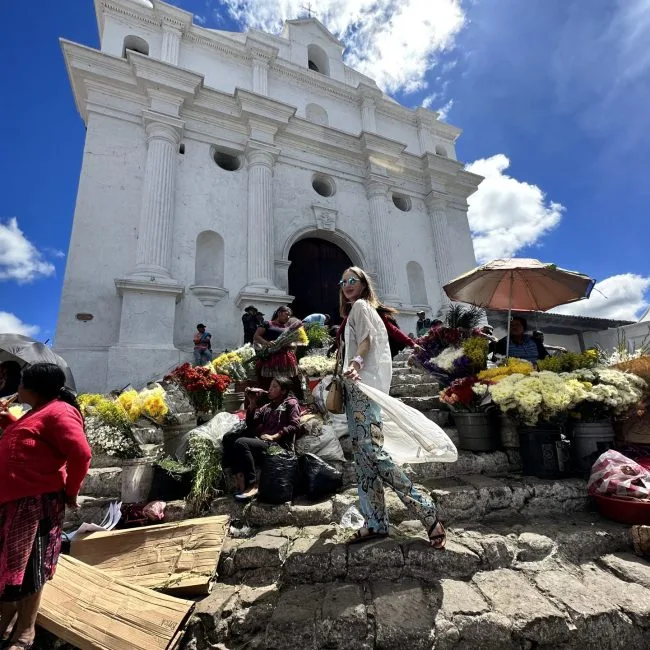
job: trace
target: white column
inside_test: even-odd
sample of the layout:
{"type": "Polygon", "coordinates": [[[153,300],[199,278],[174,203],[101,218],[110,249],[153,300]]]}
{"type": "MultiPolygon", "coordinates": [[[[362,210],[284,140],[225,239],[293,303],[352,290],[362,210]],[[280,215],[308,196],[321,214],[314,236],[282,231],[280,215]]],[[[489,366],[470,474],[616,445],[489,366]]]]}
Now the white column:
{"type": "Polygon", "coordinates": [[[180,46],[182,37],[182,33],[179,28],[163,23],[162,30],[163,34],[162,39],[162,46],[161,57],[162,61],[175,65],[179,65],[180,51],[180,46]]]}
{"type": "Polygon", "coordinates": [[[398,300],[397,289],[397,279],[393,262],[393,253],[390,243],[390,236],[389,217],[387,199],[387,186],[379,180],[369,179],[366,183],[367,194],[370,206],[371,229],[376,261],[376,270],[378,278],[379,292],[384,301],[394,301],[398,300]]]}
{"type": "Polygon", "coordinates": [[[172,235],[174,215],[174,200],[177,153],[184,122],[146,111],[144,117],[148,148],[147,153],[136,258],[136,268],[132,275],[165,279],[170,277],[170,267],[172,248],[172,235]]]}
{"type": "MultiPolygon", "coordinates": [[[[448,222],[444,199],[431,193],[426,199],[426,203],[432,228],[434,251],[439,280],[441,287],[446,284],[455,277],[448,222]]],[[[443,290],[442,295],[444,301],[448,301],[443,290]]]]}
{"type": "Polygon", "coordinates": [[[269,65],[267,60],[258,59],[254,58],[252,63],[253,79],[252,91],[256,93],[264,96],[268,95],[268,71],[269,65]]]}
{"type": "Polygon", "coordinates": [[[372,97],[364,96],[361,101],[361,110],[362,130],[369,133],[377,133],[376,120],[376,105],[375,101],[372,97]]]}
{"type": "Polygon", "coordinates": [[[248,290],[271,288],[275,288],[273,250],[274,246],[273,225],[273,167],[277,152],[264,148],[254,148],[247,151],[248,174],[248,290]]]}

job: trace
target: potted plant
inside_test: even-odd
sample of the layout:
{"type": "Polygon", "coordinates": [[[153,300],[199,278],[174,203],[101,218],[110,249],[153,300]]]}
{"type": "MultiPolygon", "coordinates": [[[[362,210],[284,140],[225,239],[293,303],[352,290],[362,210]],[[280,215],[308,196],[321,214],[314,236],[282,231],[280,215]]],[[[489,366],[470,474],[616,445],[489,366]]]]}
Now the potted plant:
{"type": "Polygon", "coordinates": [[[492,404],[489,392],[489,384],[473,376],[454,380],[449,387],[440,392],[440,400],[452,411],[459,438],[459,446],[465,450],[482,452],[493,451],[498,447],[498,428],[491,408],[492,404]]]}

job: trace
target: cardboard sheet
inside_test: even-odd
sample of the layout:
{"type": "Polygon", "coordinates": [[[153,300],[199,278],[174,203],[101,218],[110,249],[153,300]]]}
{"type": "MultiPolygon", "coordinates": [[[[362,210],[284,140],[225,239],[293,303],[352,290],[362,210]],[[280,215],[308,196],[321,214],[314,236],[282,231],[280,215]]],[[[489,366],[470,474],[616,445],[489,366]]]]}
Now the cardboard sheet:
{"type": "Polygon", "coordinates": [[[58,637],[82,650],[171,650],[177,646],[183,634],[183,630],[194,607],[194,603],[137,586],[131,586],[77,560],[67,556],[61,556],[54,579],[45,586],[37,623],[58,637]]]}
{"type": "Polygon", "coordinates": [[[125,530],[92,533],[74,538],[71,547],[71,555],[79,560],[104,572],[111,577],[121,579],[132,585],[165,591],[173,595],[198,596],[208,594],[211,588],[223,543],[229,528],[229,516],[215,516],[125,530]]]}

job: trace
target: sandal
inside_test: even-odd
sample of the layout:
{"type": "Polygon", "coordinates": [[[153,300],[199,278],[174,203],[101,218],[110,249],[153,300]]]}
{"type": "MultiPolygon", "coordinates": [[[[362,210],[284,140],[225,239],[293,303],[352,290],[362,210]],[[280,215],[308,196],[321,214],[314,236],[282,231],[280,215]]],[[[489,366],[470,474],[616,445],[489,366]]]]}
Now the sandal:
{"type": "Polygon", "coordinates": [[[438,520],[429,528],[428,535],[429,542],[432,548],[436,550],[444,550],[446,545],[446,530],[443,524],[440,520],[438,520]],[[432,533],[439,527],[441,532],[434,534],[432,533]]]}
{"type": "Polygon", "coordinates": [[[30,642],[22,641],[14,641],[10,643],[5,647],[9,648],[14,647],[23,650],[31,650],[34,646],[35,640],[30,642]]]}
{"type": "Polygon", "coordinates": [[[346,544],[351,545],[361,543],[372,540],[380,539],[384,539],[388,537],[388,532],[380,533],[371,528],[362,527],[355,532],[346,542],[346,544]]]}

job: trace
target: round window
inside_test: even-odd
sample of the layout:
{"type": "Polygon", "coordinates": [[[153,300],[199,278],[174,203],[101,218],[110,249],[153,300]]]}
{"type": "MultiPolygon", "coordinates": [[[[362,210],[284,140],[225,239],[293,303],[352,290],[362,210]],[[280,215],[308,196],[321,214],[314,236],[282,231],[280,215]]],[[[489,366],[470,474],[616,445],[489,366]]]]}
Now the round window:
{"type": "Polygon", "coordinates": [[[334,182],[329,176],[322,175],[318,174],[319,175],[315,175],[312,181],[312,186],[315,191],[320,195],[324,197],[330,197],[334,195],[336,190],[334,182]]]}
{"type": "Polygon", "coordinates": [[[392,199],[395,206],[401,211],[406,212],[410,211],[412,206],[411,199],[405,196],[397,194],[393,194],[392,199]]]}
{"type": "Polygon", "coordinates": [[[228,171],[236,171],[240,169],[242,165],[241,159],[239,156],[226,152],[218,150],[214,150],[213,154],[213,158],[216,164],[222,169],[228,171]]]}

